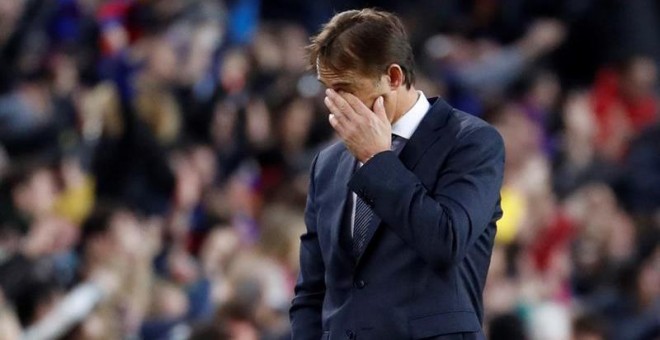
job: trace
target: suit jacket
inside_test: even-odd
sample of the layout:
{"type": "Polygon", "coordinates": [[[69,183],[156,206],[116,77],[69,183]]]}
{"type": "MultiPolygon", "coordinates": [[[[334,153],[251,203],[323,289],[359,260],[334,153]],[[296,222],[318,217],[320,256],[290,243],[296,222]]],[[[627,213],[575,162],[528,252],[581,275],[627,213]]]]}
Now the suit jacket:
{"type": "Polygon", "coordinates": [[[293,339],[484,339],[482,328],[483,313],[482,296],[496,231],[496,222],[502,215],[499,200],[504,164],[504,148],[502,138],[494,128],[478,118],[452,108],[441,99],[432,98],[430,109],[399,155],[391,151],[379,153],[354,172],[355,159],[340,141],[318,153],[312,165],[305,219],[307,230],[301,237],[300,272],[290,313],[293,339]],[[357,259],[352,255],[350,244],[350,196],[351,191],[355,193],[371,207],[374,213],[366,248],[357,259]]]}

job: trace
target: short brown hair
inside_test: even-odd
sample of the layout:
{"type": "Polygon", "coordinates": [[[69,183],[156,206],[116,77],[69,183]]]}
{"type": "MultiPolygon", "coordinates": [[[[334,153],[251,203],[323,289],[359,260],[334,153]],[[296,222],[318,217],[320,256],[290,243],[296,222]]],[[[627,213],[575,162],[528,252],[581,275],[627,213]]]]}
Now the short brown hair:
{"type": "Polygon", "coordinates": [[[311,39],[311,44],[307,47],[310,67],[315,68],[319,64],[337,74],[347,71],[356,71],[364,75],[375,76],[383,73],[391,64],[396,63],[402,68],[405,77],[404,82],[408,90],[414,82],[414,56],[403,25],[397,16],[388,12],[372,9],[345,11],[337,14],[323,27],[319,34],[311,39]]]}

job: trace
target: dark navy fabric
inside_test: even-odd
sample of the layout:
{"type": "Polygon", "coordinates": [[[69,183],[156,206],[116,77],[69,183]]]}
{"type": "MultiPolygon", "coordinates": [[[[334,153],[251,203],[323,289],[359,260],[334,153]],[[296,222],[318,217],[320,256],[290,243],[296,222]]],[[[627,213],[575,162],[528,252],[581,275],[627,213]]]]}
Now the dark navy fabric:
{"type": "Polygon", "coordinates": [[[355,159],[341,142],[322,150],[313,162],[305,218],[307,230],[301,237],[300,272],[290,313],[293,339],[483,339],[482,323],[483,313],[482,295],[496,231],[496,222],[502,215],[499,198],[504,166],[504,148],[502,138],[495,129],[478,118],[454,109],[440,99],[431,99],[432,107],[398,156],[392,150],[377,154],[354,172],[355,159]],[[350,192],[355,192],[374,212],[363,252],[356,259],[346,244],[346,235],[350,235],[350,192]]]}

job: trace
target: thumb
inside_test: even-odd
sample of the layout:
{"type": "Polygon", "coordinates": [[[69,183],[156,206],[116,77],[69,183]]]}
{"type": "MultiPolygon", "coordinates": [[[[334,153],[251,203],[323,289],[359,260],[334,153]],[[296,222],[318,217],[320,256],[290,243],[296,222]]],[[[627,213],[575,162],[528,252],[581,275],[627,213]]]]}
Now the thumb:
{"type": "Polygon", "coordinates": [[[384,105],[384,99],[381,95],[380,97],[378,97],[374,105],[374,113],[381,119],[385,121],[389,121],[389,120],[386,113],[384,105]]]}

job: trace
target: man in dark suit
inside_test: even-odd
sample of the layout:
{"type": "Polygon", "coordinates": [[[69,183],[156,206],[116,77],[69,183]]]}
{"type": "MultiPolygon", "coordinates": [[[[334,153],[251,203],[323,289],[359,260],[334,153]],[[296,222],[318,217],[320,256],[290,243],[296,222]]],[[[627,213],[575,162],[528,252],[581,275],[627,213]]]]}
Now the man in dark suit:
{"type": "Polygon", "coordinates": [[[327,86],[325,103],[330,112],[329,121],[342,141],[320,152],[313,162],[305,217],[307,230],[301,238],[300,274],[290,312],[293,339],[482,339],[483,304],[482,297],[498,220],[502,215],[499,198],[504,162],[504,143],[494,128],[477,118],[456,110],[437,97],[429,99],[414,87],[413,55],[401,22],[394,14],[372,10],[342,12],[334,16],[309,46],[310,63],[316,67],[319,80],[327,86]]]}

